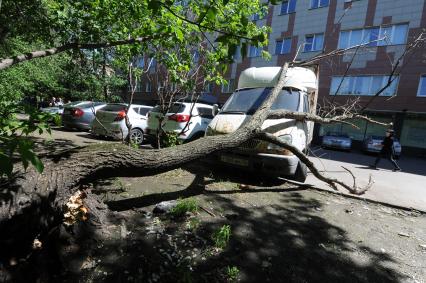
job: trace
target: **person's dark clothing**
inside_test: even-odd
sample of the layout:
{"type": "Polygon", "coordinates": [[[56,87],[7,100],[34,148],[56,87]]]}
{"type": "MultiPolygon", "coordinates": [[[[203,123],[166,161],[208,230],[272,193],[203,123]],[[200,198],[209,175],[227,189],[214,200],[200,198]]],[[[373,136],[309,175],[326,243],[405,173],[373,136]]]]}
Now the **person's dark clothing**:
{"type": "Polygon", "coordinates": [[[382,142],[383,148],[382,146],[381,152],[384,153],[393,153],[393,145],[394,141],[392,137],[385,137],[383,141],[382,142]]]}
{"type": "Polygon", "coordinates": [[[377,167],[378,163],[380,162],[381,158],[385,158],[389,160],[393,165],[396,171],[397,170],[401,170],[400,168],[393,157],[394,155],[393,148],[393,144],[394,142],[393,137],[385,137],[385,138],[382,143],[383,146],[376,159],[374,165],[374,167],[377,167]]]}

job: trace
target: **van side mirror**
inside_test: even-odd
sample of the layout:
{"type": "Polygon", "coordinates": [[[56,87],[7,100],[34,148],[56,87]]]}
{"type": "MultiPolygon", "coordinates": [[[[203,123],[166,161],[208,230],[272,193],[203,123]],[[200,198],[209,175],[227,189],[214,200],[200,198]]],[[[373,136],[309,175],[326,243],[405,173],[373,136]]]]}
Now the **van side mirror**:
{"type": "Polygon", "coordinates": [[[214,104],[212,110],[212,115],[215,116],[218,114],[219,110],[218,104],[214,104]]]}

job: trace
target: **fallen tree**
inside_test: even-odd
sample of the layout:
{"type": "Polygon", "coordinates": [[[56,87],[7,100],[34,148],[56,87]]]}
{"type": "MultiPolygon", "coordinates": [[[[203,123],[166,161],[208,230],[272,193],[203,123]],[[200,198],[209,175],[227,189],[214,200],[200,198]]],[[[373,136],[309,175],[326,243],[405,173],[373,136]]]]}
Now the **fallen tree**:
{"type": "MultiPolygon", "coordinates": [[[[30,248],[34,240],[40,237],[54,227],[62,223],[63,219],[64,207],[69,200],[82,186],[94,180],[114,176],[143,176],[161,173],[181,166],[189,162],[203,158],[211,153],[236,147],[248,140],[254,138],[265,140],[282,146],[290,151],[306,164],[315,176],[335,188],[339,185],[353,193],[358,194],[362,193],[371,186],[371,179],[368,187],[362,188],[348,185],[338,180],[327,177],[319,172],[305,155],[296,148],[280,141],[274,137],[261,131],[261,126],[268,116],[279,117],[290,117],[296,114],[291,112],[287,113],[270,112],[269,110],[285,83],[285,76],[290,63],[286,63],[282,70],[279,81],[269,97],[247,123],[233,133],[219,136],[209,136],[183,145],[157,150],[138,150],[123,144],[96,144],[67,151],[60,154],[43,158],[44,168],[43,173],[39,173],[34,167],[29,167],[26,171],[21,167],[15,167],[13,178],[2,185],[2,197],[0,209],[0,249],[4,250],[8,247],[17,245],[24,248],[30,248]]],[[[308,113],[303,119],[319,121],[323,118],[308,113]]],[[[97,212],[91,211],[92,215],[97,212]]]]}

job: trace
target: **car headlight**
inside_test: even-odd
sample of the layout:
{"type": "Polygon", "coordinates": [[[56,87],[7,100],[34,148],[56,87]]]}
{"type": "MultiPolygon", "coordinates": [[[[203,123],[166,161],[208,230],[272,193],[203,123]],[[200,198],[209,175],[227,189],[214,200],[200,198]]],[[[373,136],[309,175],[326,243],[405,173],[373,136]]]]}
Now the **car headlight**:
{"type": "MultiPolygon", "coordinates": [[[[289,134],[285,134],[287,135],[282,135],[278,137],[279,140],[288,144],[291,144],[292,142],[292,136],[289,134]]],[[[267,147],[268,150],[281,150],[282,148],[282,147],[272,143],[269,143],[267,147]]]]}

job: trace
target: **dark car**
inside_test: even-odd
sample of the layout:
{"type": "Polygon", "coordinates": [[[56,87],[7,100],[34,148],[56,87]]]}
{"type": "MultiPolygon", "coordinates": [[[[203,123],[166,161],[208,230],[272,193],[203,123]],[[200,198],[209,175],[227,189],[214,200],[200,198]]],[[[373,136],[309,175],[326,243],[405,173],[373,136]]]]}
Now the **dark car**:
{"type": "Polygon", "coordinates": [[[89,130],[92,122],[94,120],[96,111],[106,105],[106,103],[102,102],[80,101],[76,101],[78,102],[73,102],[65,105],[63,110],[62,117],[62,124],[64,128],[69,129],[89,130]]]}
{"type": "MultiPolygon", "coordinates": [[[[382,143],[385,137],[383,136],[379,136],[371,135],[373,136],[369,136],[363,140],[363,144],[362,148],[364,152],[371,153],[375,153],[379,152],[382,148],[383,147],[382,143]]],[[[394,139],[393,149],[395,158],[399,158],[402,150],[400,142],[396,139],[394,139]]]]}
{"type": "Polygon", "coordinates": [[[329,148],[335,148],[345,150],[351,150],[352,143],[352,139],[346,134],[345,133],[333,132],[327,132],[327,134],[323,136],[322,141],[322,147],[329,148]]]}

